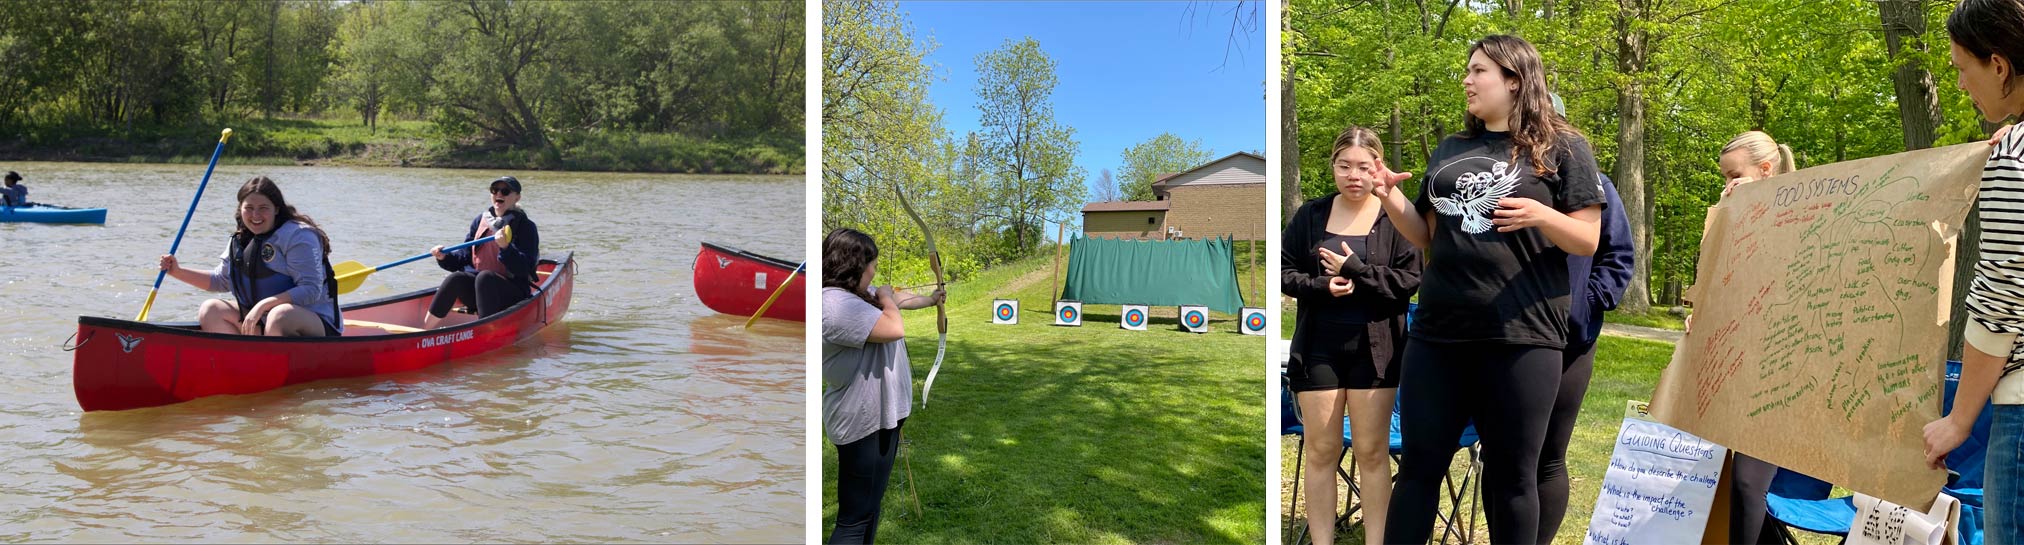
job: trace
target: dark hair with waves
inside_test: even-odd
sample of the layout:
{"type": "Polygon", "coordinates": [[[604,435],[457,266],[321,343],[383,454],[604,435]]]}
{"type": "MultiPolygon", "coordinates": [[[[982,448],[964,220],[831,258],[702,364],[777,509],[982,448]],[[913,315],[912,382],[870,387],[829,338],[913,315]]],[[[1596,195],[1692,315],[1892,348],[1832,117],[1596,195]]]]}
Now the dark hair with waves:
{"type": "Polygon", "coordinates": [[[848,228],[838,228],[828,234],[823,242],[822,283],[824,288],[835,287],[850,292],[875,307],[881,306],[876,297],[862,290],[858,284],[866,270],[876,261],[879,252],[875,241],[867,234],[848,228]]]}
{"type": "MultiPolygon", "coordinates": [[[[331,252],[331,247],[328,237],[318,225],[308,216],[298,213],[295,208],[287,203],[278,185],[266,176],[256,176],[245,183],[237,192],[237,202],[243,203],[248,197],[256,193],[264,196],[272,202],[276,209],[274,224],[276,229],[288,221],[295,221],[308,228],[317,235],[323,246],[324,257],[327,258],[331,252]]],[[[234,237],[252,236],[251,232],[245,225],[241,215],[235,206],[233,217],[236,228],[234,237]]]]}
{"type": "MultiPolygon", "coordinates": [[[[1501,68],[1505,78],[1519,81],[1513,99],[1514,110],[1508,122],[1512,143],[1513,160],[1527,159],[1538,176],[1548,176],[1557,172],[1557,165],[1548,161],[1560,134],[1580,136],[1579,131],[1553,110],[1551,91],[1545,80],[1545,71],[1541,56],[1533,45],[1521,38],[1509,35],[1491,35],[1474,42],[1467,52],[1471,58],[1478,50],[1501,68]]],[[[1486,122],[1473,114],[1465,113],[1465,136],[1473,138],[1487,132],[1486,122]]]]}

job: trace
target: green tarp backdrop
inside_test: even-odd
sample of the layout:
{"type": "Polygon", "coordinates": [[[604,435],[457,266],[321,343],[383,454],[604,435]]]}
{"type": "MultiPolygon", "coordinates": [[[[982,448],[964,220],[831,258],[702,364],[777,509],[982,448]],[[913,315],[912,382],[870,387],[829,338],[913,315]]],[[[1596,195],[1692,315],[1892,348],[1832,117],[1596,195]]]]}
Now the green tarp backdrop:
{"type": "Polygon", "coordinates": [[[1202,305],[1218,312],[1235,315],[1243,305],[1234,260],[1232,240],[1228,238],[1197,240],[1131,240],[1078,237],[1070,242],[1070,256],[1062,298],[1087,304],[1138,304],[1154,306],[1202,305]]]}

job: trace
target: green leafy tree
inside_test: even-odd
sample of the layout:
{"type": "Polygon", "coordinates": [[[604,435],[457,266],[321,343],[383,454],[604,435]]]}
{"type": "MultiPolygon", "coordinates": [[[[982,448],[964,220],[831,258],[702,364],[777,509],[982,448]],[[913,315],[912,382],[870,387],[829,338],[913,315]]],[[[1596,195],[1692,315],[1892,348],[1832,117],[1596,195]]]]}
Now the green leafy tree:
{"type": "Polygon", "coordinates": [[[1152,185],[1161,176],[1184,171],[1216,158],[1212,151],[1204,147],[1199,139],[1190,141],[1169,133],[1163,133],[1155,137],[1127,148],[1121,155],[1122,166],[1119,175],[1125,200],[1140,201],[1156,200],[1152,185]]]}

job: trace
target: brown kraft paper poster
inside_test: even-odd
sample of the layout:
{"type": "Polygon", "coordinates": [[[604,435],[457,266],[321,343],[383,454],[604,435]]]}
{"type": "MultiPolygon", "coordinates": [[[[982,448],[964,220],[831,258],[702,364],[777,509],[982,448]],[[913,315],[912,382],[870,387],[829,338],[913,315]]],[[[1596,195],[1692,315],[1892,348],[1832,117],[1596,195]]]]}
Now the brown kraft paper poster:
{"type": "Polygon", "coordinates": [[[1659,421],[1774,464],[1908,507],[1926,509],[1944,483],[1944,472],[1925,468],[1921,426],[1939,417],[1955,244],[1975,195],[1989,146],[1975,143],[1823,165],[1743,185],[1710,211],[1694,285],[1685,295],[1696,306],[1692,329],[1681,341],[1655,392],[1650,412],[1659,421]]]}

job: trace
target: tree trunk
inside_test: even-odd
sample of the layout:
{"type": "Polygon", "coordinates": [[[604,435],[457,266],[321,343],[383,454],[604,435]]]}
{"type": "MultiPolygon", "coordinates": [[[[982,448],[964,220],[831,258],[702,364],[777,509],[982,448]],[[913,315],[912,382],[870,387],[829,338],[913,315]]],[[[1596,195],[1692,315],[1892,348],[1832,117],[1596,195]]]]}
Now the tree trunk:
{"type": "Polygon", "coordinates": [[[1626,211],[1635,249],[1634,270],[1620,304],[1624,311],[1641,314],[1649,309],[1649,274],[1651,270],[1652,244],[1651,221],[1645,177],[1645,102],[1642,75],[1648,60],[1647,37],[1644,32],[1632,29],[1631,22],[1637,16],[1627,4],[1616,17],[1618,71],[1628,77],[1619,92],[1618,108],[1620,117],[1616,140],[1618,155],[1613,178],[1626,211]]]}
{"type": "MultiPolygon", "coordinates": [[[[1294,76],[1291,55],[1283,55],[1280,96],[1281,100],[1280,154],[1281,184],[1281,217],[1282,227],[1294,214],[1302,201],[1300,175],[1300,156],[1295,92],[1293,84],[1294,76]]],[[[1287,0],[1280,0],[1282,34],[1291,32],[1288,4],[1287,0]]]]}
{"type": "Polygon", "coordinates": [[[1877,4],[1889,54],[1897,66],[1891,76],[1899,108],[1906,151],[1932,147],[1940,120],[1936,86],[1931,73],[1925,69],[1920,59],[1928,50],[1923,37],[1927,27],[1924,17],[1926,1],[1922,0],[1878,0],[1877,4]]]}

